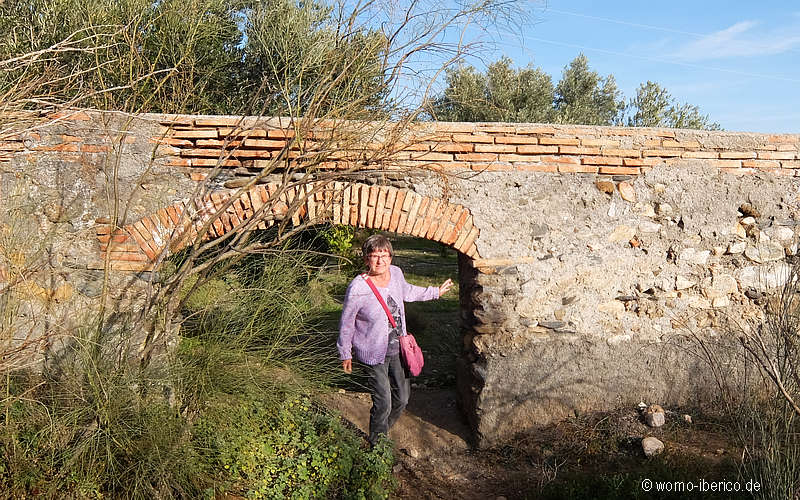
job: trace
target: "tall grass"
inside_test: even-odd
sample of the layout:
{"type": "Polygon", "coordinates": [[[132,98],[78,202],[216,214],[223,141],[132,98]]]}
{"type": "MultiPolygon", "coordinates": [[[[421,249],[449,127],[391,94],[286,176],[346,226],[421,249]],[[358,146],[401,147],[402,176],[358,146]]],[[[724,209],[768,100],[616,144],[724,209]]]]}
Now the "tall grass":
{"type": "MultiPolygon", "coordinates": [[[[336,369],[335,350],[309,327],[316,314],[305,287],[312,275],[299,254],[285,252],[248,258],[240,265],[198,287],[186,301],[181,335],[175,348],[161,362],[142,365],[111,357],[96,345],[97,331],[88,327],[74,332],[57,365],[48,365],[43,372],[6,372],[2,383],[3,399],[0,408],[0,489],[14,497],[38,496],[46,498],[198,498],[230,493],[252,498],[301,497],[334,498],[381,498],[391,489],[392,448],[385,446],[371,450],[335,416],[313,402],[314,389],[325,386],[336,369]]],[[[136,336],[122,324],[112,337],[136,336]]],[[[85,325],[97,325],[93,318],[86,318],[85,325]]]]}

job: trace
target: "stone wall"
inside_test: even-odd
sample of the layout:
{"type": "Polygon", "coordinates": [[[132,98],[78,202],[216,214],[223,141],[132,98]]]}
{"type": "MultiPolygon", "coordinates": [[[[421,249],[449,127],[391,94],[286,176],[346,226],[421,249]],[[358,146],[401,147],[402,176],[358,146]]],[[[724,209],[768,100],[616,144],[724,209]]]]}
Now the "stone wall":
{"type": "Polygon", "coordinates": [[[3,198],[16,185],[34,222],[26,231],[49,244],[51,281],[32,279],[52,299],[61,287],[74,287],[70,298],[92,299],[84,277],[102,267],[105,255],[116,270],[148,270],[176,232],[191,230],[180,218],[226,209],[227,223],[216,230],[220,235],[252,220],[262,227],[280,219],[279,201],[303,204],[296,217],[386,229],[442,241],[459,249],[464,342],[459,371],[460,396],[481,445],[507,439],[519,430],[570,414],[635,402],[685,403],[701,396],[709,384],[693,352],[690,331],[725,341],[730,319],[741,323],[760,316],[760,292],[785,280],[786,257],[797,253],[796,223],[800,207],[800,136],[657,129],[511,124],[421,124],[399,133],[379,133],[386,124],[366,124],[377,131],[367,143],[346,142],[336,133],[343,124],[321,123],[299,133],[287,120],[148,115],[132,118],[79,112],[0,144],[3,198]],[[316,172],[346,171],[353,181],[271,197],[270,178],[242,195],[236,186],[279,156],[296,165],[337,143],[341,146],[316,172]],[[213,193],[196,196],[201,183],[214,187],[213,193]],[[258,213],[258,202],[270,207],[258,213]]]}

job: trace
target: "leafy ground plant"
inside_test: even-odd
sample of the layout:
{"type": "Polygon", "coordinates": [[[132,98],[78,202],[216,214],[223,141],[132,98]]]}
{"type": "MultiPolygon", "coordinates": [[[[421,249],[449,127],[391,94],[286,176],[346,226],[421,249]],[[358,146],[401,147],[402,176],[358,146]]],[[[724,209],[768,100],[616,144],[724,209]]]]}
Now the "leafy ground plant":
{"type": "Polygon", "coordinates": [[[393,457],[390,444],[384,441],[370,450],[365,450],[363,441],[343,426],[341,421],[315,406],[307,396],[286,397],[279,405],[272,405],[256,398],[220,399],[198,421],[194,438],[206,461],[218,472],[215,493],[228,492],[242,493],[249,498],[386,498],[394,483],[392,473],[393,457]]]}

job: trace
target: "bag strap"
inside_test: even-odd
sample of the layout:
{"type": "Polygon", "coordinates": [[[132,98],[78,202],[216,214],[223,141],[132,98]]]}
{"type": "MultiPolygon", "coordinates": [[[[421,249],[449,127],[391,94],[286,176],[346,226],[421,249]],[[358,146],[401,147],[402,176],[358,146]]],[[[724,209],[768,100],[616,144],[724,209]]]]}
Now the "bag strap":
{"type": "Polygon", "coordinates": [[[377,289],[376,285],[372,282],[367,274],[362,274],[362,276],[369,286],[377,299],[383,308],[388,317],[389,321],[393,328],[396,328],[397,326],[396,322],[383,298],[377,289]]]}

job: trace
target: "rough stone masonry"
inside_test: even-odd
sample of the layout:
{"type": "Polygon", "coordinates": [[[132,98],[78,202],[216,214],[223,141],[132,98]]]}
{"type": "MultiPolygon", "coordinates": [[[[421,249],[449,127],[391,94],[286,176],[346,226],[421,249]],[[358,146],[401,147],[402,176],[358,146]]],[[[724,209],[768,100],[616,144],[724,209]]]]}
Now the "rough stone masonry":
{"type": "Polygon", "coordinates": [[[47,124],[0,142],[4,215],[0,280],[11,280],[15,266],[45,252],[44,264],[28,275],[18,297],[27,326],[6,344],[26,343],[28,358],[46,356],[53,342],[46,329],[80,310],[91,311],[100,292],[107,258],[113,290],[135,300],[138,280],[157,270],[158,254],[177,250],[170,243],[178,233],[191,234],[196,222],[216,210],[228,210],[213,234],[222,234],[268,212],[273,221],[295,200],[303,207],[294,217],[384,229],[441,241],[459,249],[463,333],[458,379],[461,402],[481,446],[510,438],[515,432],[574,413],[639,402],[684,403],[702,398],[709,387],[703,364],[692,355],[691,332],[725,340],[731,319],[742,323],[760,316],[759,293],[784,283],[788,267],[786,257],[797,253],[796,225],[800,207],[800,136],[678,130],[524,124],[460,123],[418,124],[400,135],[374,136],[372,145],[347,146],[327,161],[329,171],[361,162],[350,182],[340,182],[318,192],[295,190],[273,199],[273,178],[243,193],[235,187],[286,148],[295,148],[287,119],[146,115],[131,117],[77,111],[51,117],[47,124]],[[388,140],[398,149],[374,165],[364,153],[385,147],[388,140]],[[211,192],[199,194],[198,185],[212,186],[211,192]]]}

